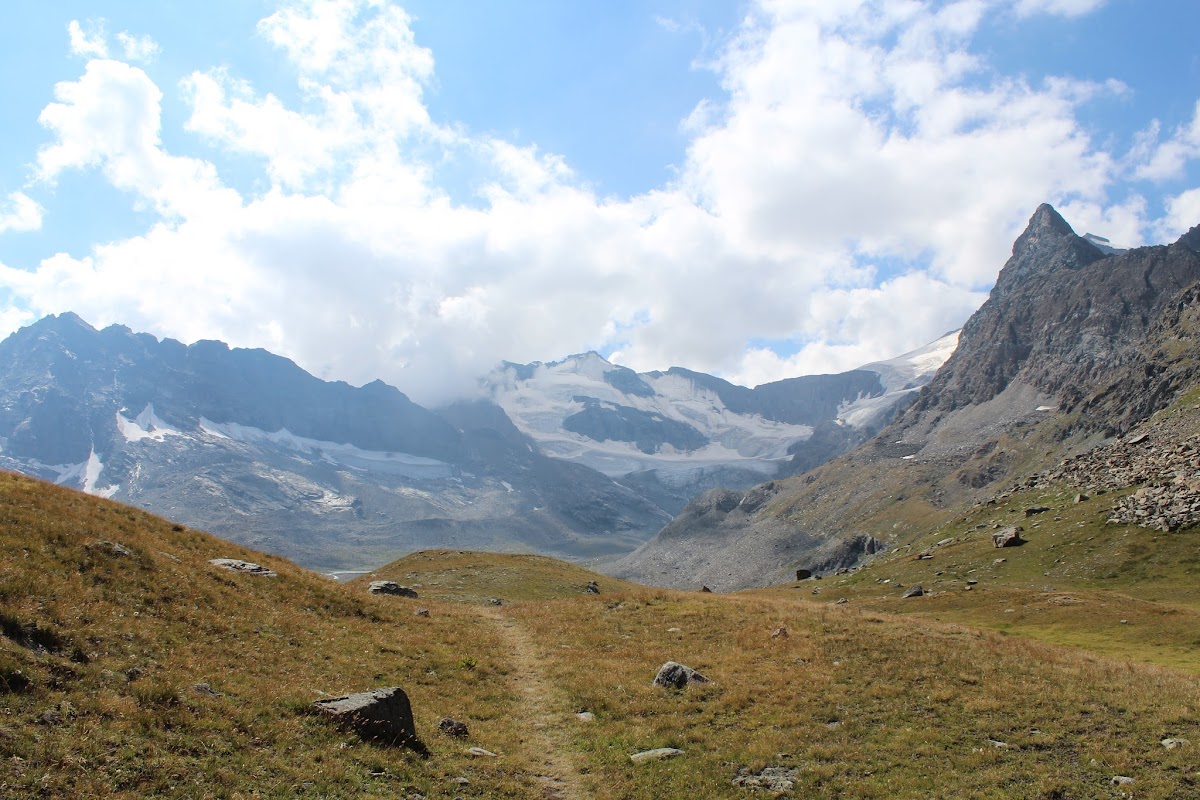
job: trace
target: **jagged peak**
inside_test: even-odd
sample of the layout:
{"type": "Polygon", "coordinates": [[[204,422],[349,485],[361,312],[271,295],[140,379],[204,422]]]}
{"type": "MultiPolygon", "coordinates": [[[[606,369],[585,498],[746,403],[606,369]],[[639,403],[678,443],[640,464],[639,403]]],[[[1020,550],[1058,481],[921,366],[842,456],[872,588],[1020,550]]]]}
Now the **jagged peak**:
{"type": "Polygon", "coordinates": [[[29,327],[38,329],[47,328],[54,330],[77,330],[81,329],[87,332],[95,333],[96,329],[74,312],[67,311],[56,315],[52,314],[46,316],[29,327]]]}
{"type": "Polygon", "coordinates": [[[1042,203],[1035,211],[1031,218],[1025,232],[1052,232],[1072,236],[1076,235],[1074,230],[1058,212],[1048,203],[1042,203]]]}
{"type": "Polygon", "coordinates": [[[1177,243],[1182,244],[1194,252],[1200,253],[1200,224],[1193,227],[1177,240],[1177,243]]]}

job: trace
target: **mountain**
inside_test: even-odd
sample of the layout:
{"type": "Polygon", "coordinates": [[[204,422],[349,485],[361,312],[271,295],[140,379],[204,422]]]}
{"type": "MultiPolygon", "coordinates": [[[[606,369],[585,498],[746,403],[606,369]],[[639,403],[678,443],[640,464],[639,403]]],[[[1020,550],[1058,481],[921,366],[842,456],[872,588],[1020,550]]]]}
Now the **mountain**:
{"type": "Polygon", "coordinates": [[[378,381],[359,388],[318,380],[290,361],[261,350],[231,349],[219,342],[203,341],[187,346],[115,326],[98,331],[73,314],[48,317],[0,342],[0,466],[128,502],[319,568],[346,569],[384,561],[409,550],[438,546],[533,550],[575,557],[627,551],[667,522],[667,515],[637,494],[587,467],[553,461],[513,428],[499,408],[465,403],[436,414],[414,403],[398,390],[378,381]]]}
{"type": "Polygon", "coordinates": [[[1078,235],[1050,205],[1042,205],[1019,238],[988,299],[962,328],[957,347],[912,403],[885,430],[847,454],[796,478],[767,482],[746,491],[715,490],[696,499],[652,540],[610,568],[614,574],[655,585],[685,586],[703,583],[722,589],[770,584],[800,569],[827,571],[849,566],[881,550],[900,545],[931,519],[942,519],[994,495],[1003,485],[1124,433],[1197,383],[1197,300],[1200,294],[1200,229],[1194,229],[1172,245],[1130,249],[1102,248],[1078,235]]]}
{"type": "Polygon", "coordinates": [[[638,492],[666,510],[676,514],[695,496],[714,487],[746,488],[768,478],[785,476],[829,460],[875,432],[926,383],[955,347],[957,331],[918,351],[840,374],[804,376],[746,388],[706,374],[681,368],[641,373],[611,363],[593,351],[550,363],[504,364],[484,380],[490,400],[505,411],[515,427],[551,456],[593,468],[638,492]]]}

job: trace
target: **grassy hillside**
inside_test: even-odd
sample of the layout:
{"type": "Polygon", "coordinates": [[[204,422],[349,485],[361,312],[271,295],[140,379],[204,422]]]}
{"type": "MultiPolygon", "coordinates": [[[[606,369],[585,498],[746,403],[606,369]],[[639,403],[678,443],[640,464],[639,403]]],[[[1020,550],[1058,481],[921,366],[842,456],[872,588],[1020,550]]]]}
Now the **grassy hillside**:
{"type": "MultiPolygon", "coordinates": [[[[733,783],[772,767],[798,797],[1117,797],[1112,776],[1131,776],[1138,797],[1196,796],[1193,744],[1169,751],[1159,742],[1170,736],[1200,744],[1200,694],[1180,639],[1170,668],[1115,659],[1012,635],[1031,609],[1005,615],[1009,635],[933,618],[974,612],[955,597],[1014,603],[1006,591],[1025,591],[1034,571],[1059,550],[1032,544],[1008,556],[1011,583],[918,599],[922,616],[905,616],[891,586],[942,558],[942,580],[992,556],[974,538],[938,548],[936,560],[880,562],[899,577],[885,587],[864,571],[836,588],[851,600],[839,606],[829,580],[753,594],[719,595],[643,589],[544,558],[445,551],[415,554],[376,573],[419,588],[419,599],[370,596],[362,581],[344,585],[110,502],[11,475],[0,475],[0,706],[0,796],[651,798],[755,797],[762,793],[733,783]],[[364,743],[333,728],[308,710],[315,699],[392,684],[407,690],[428,755],[364,743]],[[703,671],[713,682],[676,691],[650,686],[658,666],[672,658],[703,671]],[[228,573],[207,563],[217,557],[245,558],[278,571],[274,578],[228,573]],[[434,728],[443,715],[467,722],[470,738],[452,740],[434,728]],[[673,759],[634,764],[629,755],[661,746],[684,751],[673,759]],[[495,756],[469,756],[468,747],[485,748],[495,756]],[[131,553],[118,556],[105,542],[119,543],[131,553]],[[602,593],[583,593],[593,579],[602,593]]],[[[1097,584],[1095,602],[1118,603],[1126,632],[1144,626],[1133,605],[1162,602],[1131,579],[1116,594],[1097,584]]],[[[1093,610],[1065,622],[1084,633],[1100,615],[1093,610]]],[[[1163,630],[1191,618],[1184,602],[1163,630]]],[[[1099,564],[1086,580],[1113,581],[1099,564]]],[[[1160,569],[1147,551],[1146,570],[1160,569]]]]}

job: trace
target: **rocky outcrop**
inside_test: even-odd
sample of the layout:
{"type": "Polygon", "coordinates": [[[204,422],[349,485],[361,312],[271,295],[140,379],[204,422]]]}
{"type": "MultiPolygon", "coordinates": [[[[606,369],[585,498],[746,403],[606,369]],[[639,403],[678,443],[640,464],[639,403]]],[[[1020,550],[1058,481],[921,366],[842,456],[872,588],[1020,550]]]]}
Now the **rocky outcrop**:
{"type": "Polygon", "coordinates": [[[389,580],[376,580],[370,582],[368,587],[369,593],[397,596],[409,598],[417,598],[419,594],[413,589],[389,580]]]}
{"type": "Polygon", "coordinates": [[[709,679],[692,668],[673,661],[668,661],[661,666],[652,683],[652,685],[668,688],[682,689],[691,684],[699,684],[710,683],[709,679]]]}

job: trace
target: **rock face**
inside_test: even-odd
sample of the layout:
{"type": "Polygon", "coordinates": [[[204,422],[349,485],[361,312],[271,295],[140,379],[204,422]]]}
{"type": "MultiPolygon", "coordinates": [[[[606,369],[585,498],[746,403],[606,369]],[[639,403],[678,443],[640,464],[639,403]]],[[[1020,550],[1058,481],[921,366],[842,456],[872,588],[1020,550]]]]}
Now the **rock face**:
{"type": "Polygon", "coordinates": [[[332,719],[340,728],[354,732],[365,739],[385,744],[403,745],[420,749],[420,743],[417,737],[410,702],[404,691],[398,687],[389,687],[315,702],[314,705],[318,712],[332,719]]]}
{"type": "MultiPolygon", "coordinates": [[[[827,571],[833,559],[846,568],[870,552],[857,544],[874,538],[876,550],[894,537],[901,542],[908,515],[973,503],[1014,478],[1019,464],[1051,463],[1099,438],[1128,431],[1197,380],[1200,361],[1200,227],[1173,244],[1120,251],[1079,237],[1053,208],[1044,204],[1031,217],[987,300],[962,328],[957,348],[909,406],[881,433],[852,451],[795,479],[773,481],[770,500],[750,510],[718,492],[697,498],[649,542],[608,569],[615,575],[645,583],[682,588],[703,581],[723,591],[787,581],[797,567],[827,571]]],[[[1191,501],[1178,481],[1170,489],[1150,487],[1114,513],[1171,528],[1189,517],[1191,501]]]]}
{"type": "Polygon", "coordinates": [[[690,684],[701,684],[710,682],[708,678],[688,666],[672,661],[668,661],[661,666],[651,685],[669,688],[683,689],[690,684]]]}

